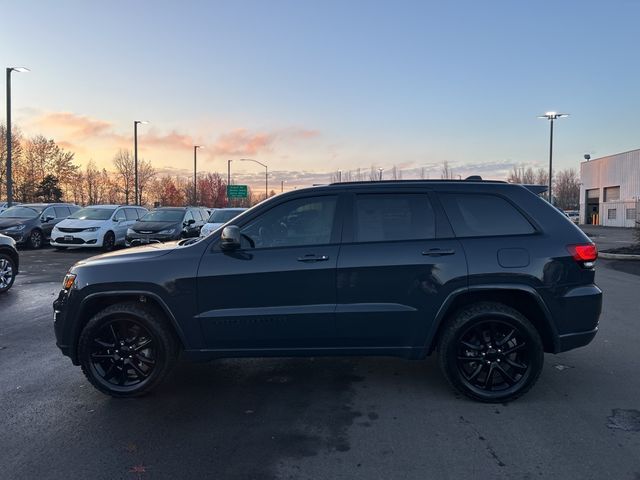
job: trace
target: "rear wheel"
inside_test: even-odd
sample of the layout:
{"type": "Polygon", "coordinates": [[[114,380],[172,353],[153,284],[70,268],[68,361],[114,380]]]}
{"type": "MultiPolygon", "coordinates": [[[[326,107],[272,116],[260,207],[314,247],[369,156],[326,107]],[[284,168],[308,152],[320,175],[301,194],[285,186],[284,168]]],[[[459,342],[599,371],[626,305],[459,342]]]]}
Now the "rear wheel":
{"type": "Polygon", "coordinates": [[[42,247],[43,243],[43,236],[41,231],[37,229],[36,229],[31,232],[29,236],[28,243],[29,247],[33,248],[34,249],[38,249],[42,247]]]}
{"type": "Polygon", "coordinates": [[[485,402],[501,402],[513,400],[527,392],[536,382],[542,370],[544,354],[541,338],[534,326],[519,312],[502,304],[485,302],[469,306],[458,312],[444,331],[439,342],[438,353],[440,366],[449,383],[457,390],[473,399],[485,402]]]}
{"type": "Polygon", "coordinates": [[[81,331],[78,347],[78,356],[84,374],[94,387],[106,394],[116,397],[130,397],[139,396],[147,393],[161,382],[175,364],[178,356],[178,345],[160,312],[135,304],[127,303],[109,306],[94,316],[81,331]]]}
{"type": "Polygon", "coordinates": [[[16,267],[14,262],[12,258],[5,254],[0,254],[0,294],[4,293],[10,289],[14,282],[16,273],[16,267]]]}

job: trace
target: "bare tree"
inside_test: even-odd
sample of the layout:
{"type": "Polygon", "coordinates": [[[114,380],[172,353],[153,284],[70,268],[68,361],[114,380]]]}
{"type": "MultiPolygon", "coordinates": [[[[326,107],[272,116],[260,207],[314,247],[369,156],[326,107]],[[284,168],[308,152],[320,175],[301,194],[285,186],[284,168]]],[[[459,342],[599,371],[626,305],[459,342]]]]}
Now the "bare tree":
{"type": "Polygon", "coordinates": [[[129,204],[130,195],[135,186],[134,185],[135,177],[134,164],[134,160],[130,152],[127,150],[120,149],[113,159],[113,162],[117,172],[122,178],[122,190],[125,196],[125,203],[129,204]]]}
{"type": "Polygon", "coordinates": [[[443,163],[441,171],[441,179],[453,179],[453,172],[449,165],[448,161],[444,160],[443,163]]]}
{"type": "Polygon", "coordinates": [[[146,191],[146,187],[155,176],[156,176],[157,172],[150,162],[145,160],[139,160],[138,167],[138,182],[139,198],[141,206],[146,203],[143,200],[143,192],[146,191]]]}
{"type": "Polygon", "coordinates": [[[546,169],[542,168],[538,168],[535,173],[535,184],[542,185],[548,185],[549,177],[548,172],[546,169]]]}
{"type": "Polygon", "coordinates": [[[566,210],[577,209],[579,206],[579,191],[580,193],[579,179],[576,170],[572,168],[569,168],[558,172],[555,176],[554,189],[557,206],[562,209],[566,210]]]}

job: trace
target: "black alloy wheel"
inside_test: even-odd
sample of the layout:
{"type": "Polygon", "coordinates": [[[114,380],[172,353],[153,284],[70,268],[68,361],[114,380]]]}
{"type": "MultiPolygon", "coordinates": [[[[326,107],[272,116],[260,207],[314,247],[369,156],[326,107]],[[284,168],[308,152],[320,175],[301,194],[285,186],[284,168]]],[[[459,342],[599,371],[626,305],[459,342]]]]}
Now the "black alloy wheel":
{"type": "Polygon", "coordinates": [[[30,247],[34,249],[38,249],[42,247],[43,241],[43,236],[41,231],[37,229],[35,229],[30,233],[28,241],[30,247]]]}
{"type": "Polygon", "coordinates": [[[14,262],[10,256],[4,254],[0,254],[0,293],[3,293],[9,290],[13,284],[15,279],[15,274],[16,270],[14,262]]]}
{"type": "Polygon", "coordinates": [[[150,378],[156,365],[157,351],[156,342],[153,336],[144,326],[132,319],[115,319],[105,324],[93,335],[93,343],[90,350],[90,367],[97,379],[109,388],[126,391],[138,387],[150,378]]]}
{"type": "Polygon", "coordinates": [[[454,388],[474,399],[489,402],[501,402],[516,399],[531,388],[541,373],[543,362],[543,347],[539,334],[530,322],[518,312],[506,306],[492,303],[483,303],[464,309],[443,334],[439,348],[440,363],[445,375],[454,388]]]}
{"type": "Polygon", "coordinates": [[[104,235],[103,242],[103,250],[108,252],[114,249],[115,245],[115,236],[113,232],[109,231],[104,235]]]}
{"type": "Polygon", "coordinates": [[[175,364],[178,356],[178,344],[161,311],[145,304],[137,303],[122,303],[112,305],[97,313],[83,328],[78,343],[78,360],[87,379],[101,392],[116,397],[130,397],[143,395],[158,385],[175,364]]]}

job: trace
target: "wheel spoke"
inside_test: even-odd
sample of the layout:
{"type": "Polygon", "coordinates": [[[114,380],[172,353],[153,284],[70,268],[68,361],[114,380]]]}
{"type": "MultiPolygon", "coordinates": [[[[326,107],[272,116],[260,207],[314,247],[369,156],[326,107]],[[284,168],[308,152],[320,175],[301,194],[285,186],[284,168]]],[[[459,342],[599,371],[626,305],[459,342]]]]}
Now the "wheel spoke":
{"type": "Polygon", "coordinates": [[[474,362],[481,361],[481,357],[463,356],[458,356],[457,359],[459,361],[467,363],[470,362],[474,362]]]}
{"type": "Polygon", "coordinates": [[[502,338],[499,342],[496,342],[498,346],[501,346],[505,344],[510,341],[513,336],[516,332],[515,328],[514,330],[513,328],[509,333],[502,338]]]}
{"type": "Polygon", "coordinates": [[[149,373],[147,372],[145,372],[141,369],[139,367],[135,362],[129,360],[127,363],[128,365],[132,367],[139,376],[144,378],[148,377],[149,373]]]}
{"type": "Polygon", "coordinates": [[[117,371],[116,365],[113,363],[112,363],[107,370],[104,375],[104,379],[107,381],[114,377],[114,376],[117,371]]]}
{"type": "Polygon", "coordinates": [[[91,356],[91,358],[98,359],[112,359],[113,357],[112,355],[108,354],[104,354],[92,353],[91,356]]]}
{"type": "Polygon", "coordinates": [[[522,370],[525,370],[529,367],[525,364],[519,363],[507,357],[505,357],[505,362],[509,364],[511,367],[522,370]]]}
{"type": "Polygon", "coordinates": [[[150,344],[152,343],[152,339],[148,338],[143,341],[135,346],[134,349],[135,352],[138,352],[146,347],[150,344]]]}
{"type": "Polygon", "coordinates": [[[510,386],[515,384],[516,383],[516,379],[512,376],[500,365],[496,365],[496,367],[503,378],[510,386]]]}
{"type": "Polygon", "coordinates": [[[490,381],[493,376],[495,369],[495,367],[493,363],[489,366],[489,370],[486,377],[484,381],[484,388],[487,388],[491,386],[490,381]]]}
{"type": "Polygon", "coordinates": [[[148,358],[142,355],[137,355],[135,358],[142,363],[143,363],[150,366],[154,366],[155,364],[155,360],[148,358]]]}
{"type": "Polygon", "coordinates": [[[482,346],[473,344],[469,342],[465,341],[461,341],[461,344],[470,349],[478,351],[482,350],[482,346]]]}
{"type": "Polygon", "coordinates": [[[119,369],[120,374],[118,376],[118,385],[120,386],[124,385],[125,382],[127,377],[126,368],[122,367],[123,368],[119,369]]]}
{"type": "Polygon", "coordinates": [[[519,344],[504,352],[502,353],[506,356],[507,355],[509,355],[523,348],[526,344],[525,342],[519,344]]]}
{"type": "Polygon", "coordinates": [[[469,381],[473,381],[479,375],[483,368],[483,364],[481,362],[467,379],[469,381]]]}
{"type": "Polygon", "coordinates": [[[113,326],[113,324],[110,324],[109,327],[111,333],[114,339],[116,345],[119,343],[120,339],[117,334],[113,326]]]}
{"type": "Polygon", "coordinates": [[[115,344],[111,343],[111,344],[97,338],[94,338],[94,342],[103,347],[108,348],[114,348],[115,346],[115,344]]]}

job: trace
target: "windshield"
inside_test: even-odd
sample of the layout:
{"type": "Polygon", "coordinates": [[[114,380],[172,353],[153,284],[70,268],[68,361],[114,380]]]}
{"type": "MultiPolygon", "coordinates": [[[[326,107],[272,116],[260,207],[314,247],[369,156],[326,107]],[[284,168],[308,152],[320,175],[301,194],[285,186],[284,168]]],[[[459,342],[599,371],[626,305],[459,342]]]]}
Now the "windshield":
{"type": "Polygon", "coordinates": [[[7,218],[34,218],[38,216],[42,211],[44,207],[34,207],[18,206],[14,206],[0,213],[0,217],[7,218]]]}
{"type": "Polygon", "coordinates": [[[139,220],[145,222],[177,222],[181,221],[184,215],[184,210],[156,210],[148,213],[139,220]]]}
{"type": "Polygon", "coordinates": [[[215,210],[208,219],[208,223],[225,223],[239,215],[243,211],[235,210],[224,210],[215,210]]]}
{"type": "Polygon", "coordinates": [[[115,210],[115,208],[95,208],[87,207],[79,210],[71,215],[68,219],[94,220],[105,220],[109,219],[115,210]]]}

